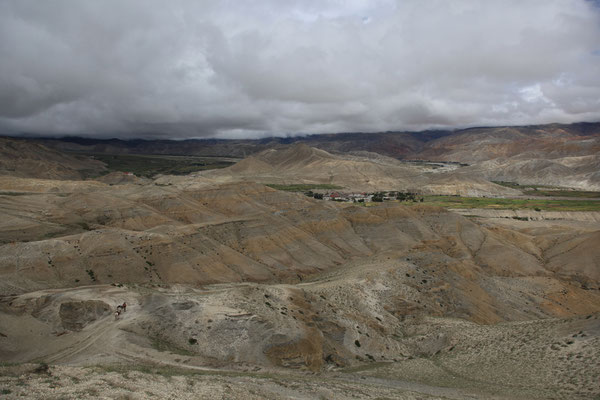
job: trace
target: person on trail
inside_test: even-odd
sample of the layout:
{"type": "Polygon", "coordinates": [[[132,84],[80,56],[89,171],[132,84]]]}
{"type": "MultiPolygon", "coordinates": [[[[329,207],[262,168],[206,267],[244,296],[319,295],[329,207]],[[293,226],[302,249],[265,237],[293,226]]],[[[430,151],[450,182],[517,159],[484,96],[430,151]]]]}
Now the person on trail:
{"type": "Polygon", "coordinates": [[[125,301],[122,305],[122,308],[123,312],[126,312],[126,306],[127,306],[125,301]]]}

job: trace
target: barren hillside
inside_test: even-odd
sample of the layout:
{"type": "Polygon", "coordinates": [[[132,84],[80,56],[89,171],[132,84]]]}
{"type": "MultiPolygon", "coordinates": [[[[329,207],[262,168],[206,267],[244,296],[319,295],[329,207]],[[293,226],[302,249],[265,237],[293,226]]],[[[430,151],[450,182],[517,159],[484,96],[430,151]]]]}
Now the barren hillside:
{"type": "MultiPolygon", "coordinates": [[[[597,287],[594,247],[567,244],[581,233],[575,231],[569,236],[556,236],[551,252],[538,243],[542,231],[532,235],[482,226],[456,214],[433,208],[406,207],[395,204],[371,208],[341,205],[310,199],[301,195],[277,191],[258,184],[215,184],[209,181],[202,183],[196,179],[196,187],[147,185],[98,186],[87,192],[42,192],[2,197],[2,207],[9,216],[2,234],[5,243],[0,254],[4,293],[21,292],[37,288],[100,283],[177,283],[200,284],[243,281],[298,282],[345,264],[350,260],[390,253],[390,259],[402,260],[396,268],[407,269],[407,276],[400,281],[414,282],[422,289],[445,287],[438,300],[418,297],[432,312],[489,322],[515,319],[514,302],[524,302],[522,295],[504,286],[502,277],[538,279],[540,300],[518,308],[527,315],[553,315],[560,306],[545,307],[546,287],[555,289],[555,283],[582,298],[596,293],[582,291],[582,284],[588,289],[597,287]],[[552,261],[564,253],[555,251],[563,241],[571,260],[583,260],[578,267],[556,269],[552,261]],[[499,290],[512,292],[509,304],[499,301],[495,295],[499,290]],[[472,296],[473,283],[479,287],[472,296]],[[480,287],[483,278],[487,290],[480,287]]],[[[595,309],[591,299],[569,305],[587,312],[595,309]]]]}
{"type": "Polygon", "coordinates": [[[104,164],[98,161],[92,160],[86,157],[78,157],[66,154],[49,148],[43,145],[26,140],[5,138],[0,137],[0,175],[7,175],[20,177],[54,179],[81,179],[87,176],[95,176],[105,170],[104,164]]]}
{"type": "Polygon", "coordinates": [[[584,129],[577,129],[581,126],[548,125],[535,127],[489,128],[471,129],[441,138],[426,144],[421,152],[415,155],[415,158],[454,161],[471,164],[465,171],[477,174],[490,180],[517,182],[523,184],[552,185],[579,188],[587,190],[600,190],[600,135],[598,124],[590,124],[584,129]]]}
{"type": "Polygon", "coordinates": [[[338,185],[350,191],[402,190],[415,191],[422,193],[481,196],[516,195],[519,191],[497,185],[473,174],[458,173],[452,169],[444,170],[433,169],[430,165],[408,164],[392,158],[365,153],[350,155],[332,154],[301,143],[278,149],[270,149],[251,156],[228,168],[199,173],[198,176],[230,182],[241,180],[268,183],[313,183],[338,185]]]}
{"type": "Polygon", "coordinates": [[[472,176],[496,181],[501,180],[526,184],[549,185],[579,188],[589,190],[600,190],[599,175],[600,125],[596,122],[566,125],[556,124],[514,127],[494,127],[474,128],[450,131],[363,133],[346,133],[252,140],[192,140],[180,141],[158,140],[141,140],[125,141],[116,139],[104,140],[77,138],[53,139],[36,139],[44,145],[59,150],[116,154],[155,154],[246,157],[271,149],[281,149],[295,143],[302,143],[337,155],[358,152],[370,152],[397,159],[461,162],[472,165],[466,171],[472,176]]]}
{"type": "Polygon", "coordinates": [[[162,176],[154,180],[107,176],[101,181],[56,180],[6,176],[0,177],[0,304],[0,359],[11,364],[3,366],[0,388],[10,395],[38,396],[52,388],[58,396],[93,398],[100,388],[115,398],[140,389],[139,382],[145,382],[145,394],[160,397],[175,390],[182,399],[196,396],[244,398],[328,397],[453,398],[547,398],[584,399],[600,395],[599,344],[600,293],[598,227],[570,214],[532,211],[537,221],[530,221],[514,211],[461,211],[464,215],[417,203],[360,204],[328,202],[267,187],[261,183],[323,182],[351,188],[419,185],[420,190],[488,193],[493,188],[513,192],[480,178],[470,178],[458,168],[436,169],[364,153],[342,156],[299,144],[285,148],[266,150],[225,169],[180,176],[162,176]],[[127,311],[115,319],[115,305],[127,302],[127,311]],[[136,381],[119,380],[113,370],[136,381]],[[215,393],[205,391],[210,376],[215,393]],[[31,363],[49,362],[50,369],[31,363]]]}

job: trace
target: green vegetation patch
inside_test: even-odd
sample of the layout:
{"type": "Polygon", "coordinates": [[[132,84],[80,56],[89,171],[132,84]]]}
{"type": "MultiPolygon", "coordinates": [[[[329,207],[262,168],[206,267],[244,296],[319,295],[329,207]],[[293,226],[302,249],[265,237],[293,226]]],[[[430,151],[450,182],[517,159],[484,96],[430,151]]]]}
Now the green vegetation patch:
{"type": "Polygon", "coordinates": [[[600,192],[589,191],[567,190],[526,190],[523,194],[535,196],[556,197],[562,197],[585,198],[600,198],[600,192]]]}
{"type": "Polygon", "coordinates": [[[536,185],[522,185],[512,182],[498,181],[494,181],[494,183],[507,187],[515,189],[522,190],[524,194],[533,196],[556,197],[590,198],[600,198],[600,192],[594,191],[588,191],[574,190],[554,186],[536,185]]]}
{"type": "Polygon", "coordinates": [[[40,193],[22,192],[5,191],[1,191],[0,194],[0,195],[7,196],[18,196],[33,195],[38,194],[40,193]]]}
{"type": "Polygon", "coordinates": [[[336,190],[343,189],[343,187],[335,185],[329,184],[264,184],[267,186],[277,190],[287,191],[294,192],[303,192],[315,189],[336,190]]]}
{"type": "Polygon", "coordinates": [[[217,157],[170,156],[168,155],[156,155],[104,154],[94,153],[88,155],[106,164],[109,171],[131,172],[137,176],[150,177],[160,174],[169,175],[183,175],[198,171],[205,170],[223,168],[233,165],[235,161],[229,158],[217,157]]]}
{"type": "Polygon", "coordinates": [[[448,208],[468,208],[499,209],[508,209],[512,210],[523,209],[554,211],[600,211],[600,201],[588,200],[571,200],[541,199],[525,199],[503,198],[469,197],[451,196],[424,196],[424,204],[438,206],[448,208]]]}
{"type": "Polygon", "coordinates": [[[555,186],[541,185],[532,185],[524,184],[522,185],[514,182],[500,181],[491,181],[494,183],[503,186],[511,188],[520,190],[527,189],[535,189],[540,188],[555,189],[559,189],[561,188],[555,186]]]}

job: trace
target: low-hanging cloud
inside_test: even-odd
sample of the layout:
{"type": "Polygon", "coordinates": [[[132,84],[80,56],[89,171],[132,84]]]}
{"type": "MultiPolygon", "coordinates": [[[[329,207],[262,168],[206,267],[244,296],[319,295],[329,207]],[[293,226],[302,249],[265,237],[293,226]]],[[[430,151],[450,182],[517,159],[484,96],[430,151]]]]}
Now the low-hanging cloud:
{"type": "Polygon", "coordinates": [[[352,0],[242,1],[82,0],[74,1],[0,0],[0,133],[61,134],[132,137],[250,137],[348,131],[412,130],[474,126],[600,120],[600,14],[597,3],[585,0],[456,0],[372,1],[352,0]]]}

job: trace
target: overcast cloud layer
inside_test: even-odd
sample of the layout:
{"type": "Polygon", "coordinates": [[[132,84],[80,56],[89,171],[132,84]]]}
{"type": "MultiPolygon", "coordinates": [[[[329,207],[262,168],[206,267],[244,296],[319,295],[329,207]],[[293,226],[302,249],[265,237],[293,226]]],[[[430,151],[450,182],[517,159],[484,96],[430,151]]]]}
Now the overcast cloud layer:
{"type": "Polygon", "coordinates": [[[348,131],[417,130],[429,128],[586,121],[600,120],[600,13],[597,3],[585,0],[480,0],[348,1],[304,0],[300,1],[90,0],[0,0],[0,133],[73,134],[92,136],[149,137],[250,137],[348,131]]]}

